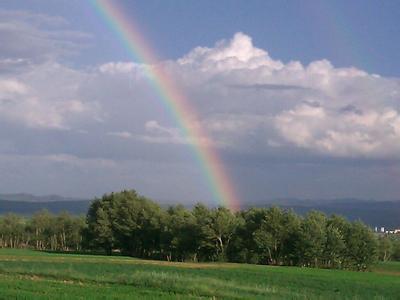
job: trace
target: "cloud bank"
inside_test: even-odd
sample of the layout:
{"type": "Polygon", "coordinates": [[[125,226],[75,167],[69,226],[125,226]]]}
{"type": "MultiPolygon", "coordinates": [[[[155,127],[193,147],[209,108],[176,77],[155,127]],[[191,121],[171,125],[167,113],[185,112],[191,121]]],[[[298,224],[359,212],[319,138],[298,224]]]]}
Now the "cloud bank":
{"type": "MultiPolygon", "coordinates": [[[[0,12],[0,40],[8,42],[0,44],[0,159],[4,164],[12,162],[16,169],[21,168],[16,157],[28,157],[35,161],[35,169],[45,160],[47,165],[65,163],[77,172],[96,172],[100,166],[110,169],[128,165],[153,164],[154,171],[148,173],[142,184],[150,189],[151,176],[162,182],[162,177],[153,174],[164,168],[186,170],[192,174],[186,193],[181,191],[170,196],[198,194],[199,198],[208,196],[195,187],[201,175],[192,164],[188,145],[194,141],[184,135],[164,108],[148,81],[142,63],[111,61],[95,66],[72,67],[64,62],[80,51],[80,45],[90,41],[90,35],[68,30],[68,23],[64,19],[21,12],[0,12]]],[[[241,163],[258,159],[278,158],[283,161],[298,161],[319,159],[382,160],[397,161],[400,157],[400,79],[387,78],[352,67],[336,68],[327,60],[318,60],[305,65],[298,61],[283,62],[274,58],[264,49],[256,48],[250,36],[239,32],[229,39],[219,41],[212,47],[197,47],[179,59],[159,62],[172,79],[177,82],[198,115],[199,123],[192,126],[203,126],[209,134],[209,139],[222,155],[228,157],[240,157],[241,163]]],[[[188,176],[183,172],[177,172],[177,181],[188,176]]],[[[239,162],[231,161],[231,169],[239,162]]],[[[94,184],[92,191],[98,193],[94,184]]]]}

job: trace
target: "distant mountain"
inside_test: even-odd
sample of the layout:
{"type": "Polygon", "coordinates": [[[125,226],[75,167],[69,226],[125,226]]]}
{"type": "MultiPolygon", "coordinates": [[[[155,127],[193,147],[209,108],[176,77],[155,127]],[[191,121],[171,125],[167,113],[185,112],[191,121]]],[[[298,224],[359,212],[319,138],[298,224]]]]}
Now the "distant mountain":
{"type": "Polygon", "coordinates": [[[0,214],[10,213],[14,213],[24,215],[31,215],[36,212],[45,209],[53,213],[58,213],[66,211],[72,214],[77,215],[86,214],[90,204],[92,200],[85,200],[63,201],[37,202],[0,200],[0,214]]]}
{"type": "Polygon", "coordinates": [[[34,202],[44,202],[75,201],[80,201],[85,200],[87,199],[82,199],[69,197],[65,197],[57,195],[50,195],[38,196],[30,194],[24,193],[17,193],[15,194],[0,194],[0,199],[3,200],[13,201],[34,202]]]}
{"type": "Polygon", "coordinates": [[[297,213],[303,215],[312,210],[322,211],[328,215],[335,214],[341,215],[350,220],[361,220],[365,223],[373,227],[400,228],[400,201],[377,201],[371,200],[349,199],[319,200],[289,199],[283,199],[281,200],[267,201],[262,204],[247,205],[246,207],[252,206],[263,207],[269,207],[275,205],[287,209],[292,209],[297,213]]]}
{"type": "MultiPolygon", "coordinates": [[[[355,220],[359,219],[372,227],[385,227],[389,229],[400,228],[400,201],[382,201],[351,199],[317,200],[295,199],[280,199],[244,205],[243,209],[254,207],[269,207],[275,205],[287,209],[292,209],[297,213],[303,215],[312,210],[322,211],[328,215],[335,214],[341,215],[350,220],[355,220]]],[[[28,194],[0,194],[0,214],[4,214],[9,212],[26,215],[30,215],[40,210],[46,209],[54,213],[66,211],[76,215],[86,214],[92,200],[69,198],[56,195],[42,196],[35,196],[28,194]]],[[[166,207],[173,204],[170,200],[167,204],[165,201],[160,203],[161,206],[166,207]]]]}
{"type": "Polygon", "coordinates": [[[16,194],[0,194],[0,214],[11,213],[26,215],[30,215],[45,208],[52,213],[58,213],[65,211],[75,215],[86,214],[91,201],[86,199],[80,199],[55,195],[37,196],[24,193],[20,193],[16,194]]]}

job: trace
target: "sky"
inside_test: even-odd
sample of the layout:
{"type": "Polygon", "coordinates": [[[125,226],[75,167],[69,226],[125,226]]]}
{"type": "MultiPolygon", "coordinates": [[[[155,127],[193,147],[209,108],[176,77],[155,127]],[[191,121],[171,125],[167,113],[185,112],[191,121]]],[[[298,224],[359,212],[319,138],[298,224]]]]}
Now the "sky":
{"type": "MultiPolygon", "coordinates": [[[[158,62],[187,97],[225,167],[242,203],[260,202],[278,198],[296,198],[319,199],[352,198],[384,200],[400,198],[400,2],[392,1],[149,1],[116,1],[157,55],[158,62]]],[[[162,104],[145,75],[143,62],[135,59],[105,21],[88,1],[5,0],[0,2],[0,192],[5,193],[27,192],[39,195],[52,194],[85,198],[123,189],[134,189],[158,201],[187,203],[202,202],[217,204],[190,147],[191,143],[162,104]]]]}

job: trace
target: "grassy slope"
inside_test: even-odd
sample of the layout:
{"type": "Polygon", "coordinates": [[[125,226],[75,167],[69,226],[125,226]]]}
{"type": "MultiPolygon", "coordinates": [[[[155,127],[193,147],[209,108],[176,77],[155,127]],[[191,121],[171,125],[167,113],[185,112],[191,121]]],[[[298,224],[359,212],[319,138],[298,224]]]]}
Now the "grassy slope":
{"type": "Polygon", "coordinates": [[[206,264],[172,263],[153,261],[147,261],[124,257],[114,257],[50,254],[24,250],[4,250],[0,251],[0,299],[20,298],[25,299],[69,299],[73,298],[92,299],[169,299],[212,298],[241,299],[245,298],[259,299],[397,299],[400,294],[400,263],[379,264],[373,272],[363,273],[342,271],[285,267],[277,267],[231,264],[206,264]]]}

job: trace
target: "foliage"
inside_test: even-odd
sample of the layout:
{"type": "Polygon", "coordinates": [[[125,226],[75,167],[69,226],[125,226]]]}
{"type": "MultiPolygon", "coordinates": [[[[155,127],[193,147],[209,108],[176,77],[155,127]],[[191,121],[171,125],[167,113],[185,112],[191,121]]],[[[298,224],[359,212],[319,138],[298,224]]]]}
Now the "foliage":
{"type": "Polygon", "coordinates": [[[400,256],[400,243],[385,237],[377,238],[366,225],[360,222],[350,222],[335,215],[328,217],[321,212],[313,211],[303,217],[277,207],[265,208],[253,208],[235,213],[224,207],[209,208],[199,203],[192,210],[179,205],[163,209],[156,203],[131,190],[108,194],[92,202],[85,218],[72,216],[66,213],[55,215],[42,211],[27,219],[11,214],[0,217],[0,247],[11,248],[19,248],[28,247],[40,250],[79,251],[101,251],[109,255],[117,252],[131,256],[172,261],[226,261],[262,264],[367,270],[374,262],[378,256],[383,261],[400,256]]]}
{"type": "Polygon", "coordinates": [[[43,210],[33,215],[29,220],[18,215],[8,214],[0,217],[0,248],[33,248],[38,250],[79,251],[82,247],[82,231],[85,227],[85,221],[83,217],[72,216],[67,213],[61,213],[58,215],[54,215],[45,210],[43,210]]]}

